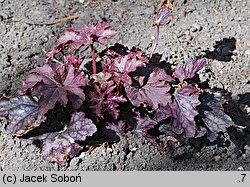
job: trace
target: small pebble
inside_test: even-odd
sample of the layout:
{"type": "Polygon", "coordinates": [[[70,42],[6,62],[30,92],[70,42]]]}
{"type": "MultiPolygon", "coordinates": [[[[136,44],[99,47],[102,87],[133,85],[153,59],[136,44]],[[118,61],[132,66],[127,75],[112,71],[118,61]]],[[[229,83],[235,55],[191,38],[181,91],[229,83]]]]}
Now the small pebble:
{"type": "Polygon", "coordinates": [[[192,32],[197,32],[197,28],[192,27],[190,30],[192,32]]]}
{"type": "Polygon", "coordinates": [[[246,160],[248,156],[247,154],[243,154],[242,157],[245,161],[246,160]]]}
{"type": "Polygon", "coordinates": [[[202,26],[201,26],[198,24],[193,24],[190,30],[191,32],[195,32],[200,31],[202,30],[202,26]]]}
{"type": "Polygon", "coordinates": [[[249,56],[250,56],[250,49],[249,49],[245,51],[245,54],[249,56]]]}
{"type": "Polygon", "coordinates": [[[236,154],[232,154],[231,157],[232,159],[236,159],[237,157],[237,155],[236,154]]]}
{"type": "Polygon", "coordinates": [[[222,156],[217,155],[215,157],[214,155],[214,159],[216,162],[220,161],[221,157],[222,156]]]}
{"type": "Polygon", "coordinates": [[[242,166],[241,166],[237,168],[237,170],[242,171],[244,170],[242,166]]]}
{"type": "Polygon", "coordinates": [[[250,146],[247,145],[243,148],[247,151],[250,151],[250,146]]]}
{"type": "Polygon", "coordinates": [[[188,30],[184,32],[185,34],[186,35],[190,35],[190,30],[189,32],[188,30]]]}
{"type": "Polygon", "coordinates": [[[133,152],[134,152],[138,149],[135,147],[130,150],[133,152]]]}
{"type": "Polygon", "coordinates": [[[247,47],[250,47],[250,40],[247,40],[245,43],[247,47]]]}
{"type": "Polygon", "coordinates": [[[112,148],[108,148],[105,150],[109,153],[112,153],[113,152],[112,148]]]}

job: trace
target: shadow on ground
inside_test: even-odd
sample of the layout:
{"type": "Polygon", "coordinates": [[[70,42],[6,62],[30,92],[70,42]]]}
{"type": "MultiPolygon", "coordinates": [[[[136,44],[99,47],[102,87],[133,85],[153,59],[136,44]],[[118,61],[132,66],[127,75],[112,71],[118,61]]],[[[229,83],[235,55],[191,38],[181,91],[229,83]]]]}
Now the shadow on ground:
{"type": "Polygon", "coordinates": [[[221,39],[223,40],[217,41],[215,43],[213,52],[208,50],[204,51],[205,53],[204,57],[208,59],[215,59],[219,61],[229,62],[231,59],[233,55],[233,52],[236,48],[236,39],[233,37],[230,37],[226,38],[221,39]]]}

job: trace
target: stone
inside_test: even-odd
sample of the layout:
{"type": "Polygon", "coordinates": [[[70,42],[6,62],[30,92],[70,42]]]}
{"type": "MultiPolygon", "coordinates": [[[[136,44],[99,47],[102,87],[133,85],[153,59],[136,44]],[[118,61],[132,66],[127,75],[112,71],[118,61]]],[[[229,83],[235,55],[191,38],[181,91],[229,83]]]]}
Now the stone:
{"type": "Polygon", "coordinates": [[[215,157],[214,155],[214,160],[217,162],[221,160],[221,156],[217,155],[215,157]]]}
{"type": "Polygon", "coordinates": [[[245,51],[245,55],[250,56],[250,49],[249,49],[245,51]]]}
{"type": "Polygon", "coordinates": [[[200,31],[202,30],[202,26],[198,24],[194,23],[196,24],[193,24],[190,30],[191,32],[195,32],[200,31]]]}

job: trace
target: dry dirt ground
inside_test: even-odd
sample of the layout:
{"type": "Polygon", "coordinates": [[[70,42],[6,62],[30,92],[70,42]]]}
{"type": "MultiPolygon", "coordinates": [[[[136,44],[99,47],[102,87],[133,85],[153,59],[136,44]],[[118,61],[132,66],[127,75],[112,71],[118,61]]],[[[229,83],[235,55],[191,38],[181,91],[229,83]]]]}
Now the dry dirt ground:
{"type": "MultiPolygon", "coordinates": [[[[39,148],[11,136],[4,131],[4,123],[0,124],[0,170],[6,171],[29,170],[250,170],[250,75],[250,0],[186,0],[175,0],[175,12],[174,19],[170,25],[161,28],[160,41],[157,52],[162,62],[166,62],[173,66],[177,63],[183,63],[191,57],[203,57],[207,59],[208,63],[200,73],[201,80],[208,80],[209,85],[214,88],[219,88],[231,93],[233,99],[226,105],[226,110],[235,123],[247,127],[247,133],[231,132],[230,146],[224,147],[213,145],[207,146],[198,151],[190,149],[182,157],[170,158],[159,153],[152,145],[129,134],[130,152],[127,156],[123,153],[120,143],[111,145],[108,149],[100,147],[95,149],[90,155],[83,157],[77,157],[70,161],[67,166],[62,167],[42,160],[39,148]],[[186,9],[186,17],[181,16],[184,8],[186,9]]],[[[150,51],[150,41],[156,30],[150,26],[159,0],[96,0],[80,2],[71,0],[0,0],[0,93],[16,95],[18,88],[31,69],[44,63],[44,54],[55,42],[56,36],[63,32],[63,28],[71,26],[76,27],[106,19],[118,33],[107,45],[119,42],[129,47],[136,46],[148,52],[150,51]],[[50,25],[38,24],[75,14],[79,12],[81,16],[77,19],[50,25]]],[[[226,135],[226,139],[230,136],[226,135]]]]}

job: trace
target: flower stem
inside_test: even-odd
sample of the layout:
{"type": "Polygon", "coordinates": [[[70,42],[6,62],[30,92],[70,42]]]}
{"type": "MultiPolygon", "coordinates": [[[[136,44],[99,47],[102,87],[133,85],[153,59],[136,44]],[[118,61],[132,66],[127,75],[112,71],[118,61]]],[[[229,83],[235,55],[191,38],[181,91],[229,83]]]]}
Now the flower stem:
{"type": "Polygon", "coordinates": [[[158,47],[159,36],[159,32],[160,26],[158,25],[156,25],[156,35],[155,42],[151,51],[150,56],[150,60],[152,57],[154,52],[155,52],[157,45],[158,47]]]}
{"type": "Polygon", "coordinates": [[[97,72],[96,67],[96,63],[95,54],[95,50],[93,44],[89,45],[91,46],[92,60],[93,74],[96,74],[96,70],[97,72]]]}

